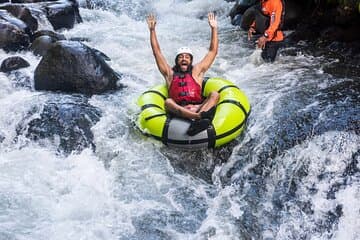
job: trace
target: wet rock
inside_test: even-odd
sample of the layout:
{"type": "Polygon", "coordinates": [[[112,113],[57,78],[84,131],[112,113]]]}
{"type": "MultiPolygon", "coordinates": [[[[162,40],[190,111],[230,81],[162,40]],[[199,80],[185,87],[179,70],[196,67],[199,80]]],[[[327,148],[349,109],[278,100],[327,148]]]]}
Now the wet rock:
{"type": "Polygon", "coordinates": [[[286,1],[285,2],[285,11],[284,22],[282,28],[284,30],[294,29],[296,26],[304,16],[304,12],[306,8],[306,4],[300,4],[299,1],[293,0],[290,1],[288,0],[286,1]]]}
{"type": "Polygon", "coordinates": [[[11,4],[6,4],[0,7],[0,9],[5,9],[15,17],[25,22],[29,29],[33,32],[37,30],[38,26],[37,16],[32,16],[35,14],[45,15],[55,30],[59,29],[64,28],[68,29],[73,28],[74,24],[82,22],[82,19],[79,12],[79,8],[78,4],[76,0],[52,1],[46,1],[19,0],[11,2],[13,3],[11,4]],[[33,3],[30,8],[24,6],[19,4],[13,4],[14,2],[19,3],[33,3]]]}
{"type": "Polygon", "coordinates": [[[118,86],[119,75],[113,71],[103,58],[98,55],[95,51],[82,43],[70,41],[57,41],[47,52],[40,62],[35,71],[34,80],[36,90],[45,90],[71,92],[75,92],[87,94],[96,94],[105,92],[105,91],[118,89],[119,85],[118,86]]]}
{"type": "Polygon", "coordinates": [[[58,0],[13,0],[10,2],[15,3],[32,3],[47,2],[51,2],[56,1],[58,0]]]}
{"type": "Polygon", "coordinates": [[[27,117],[17,128],[18,135],[24,135],[31,140],[40,142],[44,140],[49,141],[57,145],[59,151],[65,153],[78,152],[89,147],[95,150],[95,146],[93,142],[94,135],[91,131],[91,127],[99,121],[101,114],[100,110],[88,103],[88,99],[84,96],[76,95],[69,96],[57,95],[55,99],[49,100],[45,105],[39,116],[34,119],[34,114],[39,115],[36,111],[29,113],[27,117]]]}
{"type": "Polygon", "coordinates": [[[56,30],[63,28],[67,28],[68,29],[73,28],[74,24],[82,22],[82,19],[79,13],[78,5],[76,1],[71,1],[61,2],[59,1],[54,3],[46,5],[45,9],[47,16],[48,19],[52,25],[55,31],[56,30]]]}
{"type": "MultiPolygon", "coordinates": [[[[26,49],[30,43],[40,36],[45,35],[51,37],[51,42],[66,39],[63,35],[50,31],[43,30],[34,33],[38,28],[38,19],[43,19],[45,15],[55,30],[66,28],[67,29],[71,28],[75,25],[73,24],[82,22],[78,7],[77,0],[50,1],[37,1],[19,0],[18,3],[33,3],[30,8],[23,5],[15,4],[13,0],[11,4],[5,4],[0,6],[0,47],[7,51],[16,51],[26,49]]],[[[37,54],[45,54],[50,38],[45,38],[40,39],[33,48],[37,54]],[[44,51],[39,51],[37,50],[44,48],[44,51]],[[38,47],[39,45],[45,47],[38,47]]]]}
{"type": "Polygon", "coordinates": [[[10,57],[6,59],[1,63],[0,70],[2,72],[8,72],[22,68],[24,68],[30,66],[30,65],[27,61],[22,58],[18,56],[13,56],[15,57],[10,57]]]}
{"type": "Polygon", "coordinates": [[[32,32],[36,31],[38,27],[38,23],[36,18],[34,17],[29,9],[29,8],[20,5],[8,4],[9,5],[0,6],[0,9],[3,9],[7,11],[12,15],[18,19],[19,19],[25,23],[26,25],[30,30],[32,32]]]}
{"type": "Polygon", "coordinates": [[[24,49],[28,47],[30,42],[30,38],[29,37],[24,31],[17,26],[10,23],[2,19],[0,19],[0,48],[2,48],[6,51],[16,51],[24,49]]]}
{"type": "MultiPolygon", "coordinates": [[[[351,78],[358,78],[360,75],[360,42],[358,41],[349,42],[345,41],[329,40],[322,38],[318,38],[317,40],[309,41],[299,41],[298,43],[288,42],[288,47],[294,48],[296,52],[300,51],[307,54],[332,60],[328,64],[324,65],[324,72],[340,78],[346,77],[351,78]]],[[[291,55],[291,49],[287,49],[280,51],[286,55],[291,55]]]]}
{"type": "Polygon", "coordinates": [[[21,20],[13,16],[8,12],[5,10],[0,9],[0,19],[5,20],[3,21],[7,22],[12,25],[17,27],[18,28],[22,31],[28,34],[30,33],[30,30],[26,24],[21,20]]]}
{"type": "Polygon", "coordinates": [[[90,42],[91,40],[89,38],[85,37],[70,37],[69,40],[74,41],[86,42],[90,42]]]}
{"type": "Polygon", "coordinates": [[[45,35],[44,35],[35,39],[32,43],[30,47],[30,49],[35,55],[44,56],[51,47],[55,41],[54,39],[49,36],[45,35]]]}
{"type": "Polygon", "coordinates": [[[97,56],[105,60],[106,61],[111,61],[111,59],[104,53],[96,49],[92,48],[92,49],[97,56]]]}
{"type": "MultiPolygon", "coordinates": [[[[301,40],[308,40],[312,41],[317,40],[328,42],[335,41],[355,42],[360,40],[360,32],[357,30],[360,23],[360,16],[357,10],[353,7],[344,6],[340,3],[324,4],[317,3],[317,5],[311,5],[306,9],[304,10],[303,14],[311,17],[301,19],[296,27],[294,32],[287,37],[294,42],[301,40]]],[[[352,1],[344,1],[349,3],[352,1]]]]}
{"type": "Polygon", "coordinates": [[[295,31],[290,34],[287,38],[290,42],[296,43],[302,40],[314,41],[314,40],[318,39],[321,28],[318,26],[312,24],[300,23],[297,27],[295,31]]]}
{"type": "Polygon", "coordinates": [[[103,9],[107,9],[108,7],[106,3],[107,2],[92,0],[86,0],[81,2],[82,5],[80,6],[82,7],[90,9],[94,9],[98,8],[103,9]]]}
{"type": "Polygon", "coordinates": [[[255,4],[257,2],[254,0],[249,0],[247,1],[236,1],[232,9],[230,10],[229,15],[231,19],[231,23],[234,25],[240,25],[241,16],[242,16],[247,9],[255,4]]]}
{"type": "Polygon", "coordinates": [[[33,35],[33,39],[35,39],[41,36],[48,36],[55,41],[66,40],[66,37],[64,35],[57,32],[52,31],[48,30],[38,30],[40,31],[36,31],[33,35]]]}
{"type": "Polygon", "coordinates": [[[357,31],[358,26],[351,26],[344,28],[345,27],[335,26],[330,26],[330,27],[323,29],[320,33],[320,38],[322,39],[326,39],[327,42],[337,41],[341,41],[346,42],[356,41],[360,38],[360,34],[358,30],[357,31]]]}

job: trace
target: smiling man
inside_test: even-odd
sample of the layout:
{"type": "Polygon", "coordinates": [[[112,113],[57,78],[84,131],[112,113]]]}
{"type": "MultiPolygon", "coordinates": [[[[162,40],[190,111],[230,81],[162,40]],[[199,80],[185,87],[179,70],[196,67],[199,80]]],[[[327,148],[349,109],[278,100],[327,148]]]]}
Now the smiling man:
{"type": "Polygon", "coordinates": [[[208,13],[208,22],[211,29],[211,37],[209,51],[198,64],[193,65],[193,55],[191,50],[187,47],[183,47],[178,49],[175,60],[175,66],[171,67],[167,62],[160,49],[155,30],[156,20],[155,16],[151,14],[147,17],[147,21],[150,33],[150,41],[151,45],[158,69],[165,79],[169,92],[169,97],[165,102],[165,106],[168,112],[175,114],[176,116],[192,120],[190,127],[187,132],[190,136],[194,135],[208,127],[215,113],[215,107],[219,99],[219,94],[215,91],[210,93],[205,100],[202,95],[202,85],[205,73],[210,67],[214,61],[218,51],[218,46],[217,23],[215,13],[208,13]]]}

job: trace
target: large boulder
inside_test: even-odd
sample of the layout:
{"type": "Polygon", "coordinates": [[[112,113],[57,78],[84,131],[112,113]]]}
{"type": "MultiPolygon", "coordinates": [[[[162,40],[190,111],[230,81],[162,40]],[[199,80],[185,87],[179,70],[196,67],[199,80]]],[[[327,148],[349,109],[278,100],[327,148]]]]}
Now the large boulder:
{"type": "Polygon", "coordinates": [[[41,0],[12,0],[12,4],[4,4],[0,9],[4,9],[11,13],[15,17],[20,19],[25,22],[32,31],[36,31],[38,27],[38,23],[35,15],[34,17],[32,11],[38,13],[40,12],[47,17],[53,28],[56,30],[64,28],[68,29],[73,28],[74,24],[82,22],[82,19],[79,12],[79,8],[78,4],[76,0],[51,0],[47,1],[41,0]],[[31,8],[26,7],[21,3],[32,3],[31,8]]]}
{"type": "MultiPolygon", "coordinates": [[[[66,28],[67,29],[73,28],[74,24],[82,22],[82,19],[79,12],[79,7],[76,0],[61,0],[53,1],[31,0],[14,0],[10,3],[0,4],[0,48],[2,48],[6,51],[16,51],[26,49],[32,41],[36,39],[34,32],[39,28],[44,30],[44,15],[48,20],[45,28],[48,28],[49,22],[54,30],[62,29],[66,28]],[[15,2],[20,3],[25,3],[23,4],[16,4],[15,2]]],[[[52,41],[58,41],[57,37],[52,39],[52,41]]],[[[40,42],[44,42],[43,38],[40,42]]],[[[48,38],[44,41],[47,42],[48,38]]]]}
{"type": "Polygon", "coordinates": [[[55,91],[74,92],[88,94],[95,94],[102,93],[109,90],[114,90],[119,87],[118,82],[120,80],[120,76],[114,72],[101,56],[93,49],[80,42],[68,41],[64,40],[62,41],[58,41],[52,45],[40,62],[35,70],[34,81],[36,90],[48,90],[55,91]]]}
{"type": "Polygon", "coordinates": [[[56,30],[63,28],[67,28],[68,29],[73,28],[74,24],[82,22],[82,19],[79,13],[78,4],[75,0],[73,1],[59,1],[52,3],[47,4],[45,8],[46,14],[48,19],[52,25],[55,31],[56,30]]]}
{"type": "Polygon", "coordinates": [[[91,129],[99,120],[101,116],[101,111],[88,103],[88,98],[82,95],[57,95],[52,99],[48,100],[40,113],[35,109],[27,114],[25,119],[17,125],[17,135],[23,135],[34,141],[47,143],[48,142],[55,144],[59,152],[67,153],[78,152],[89,147],[95,150],[95,146],[93,142],[94,136],[91,129]]]}
{"type": "Polygon", "coordinates": [[[40,31],[36,31],[33,35],[33,39],[35,39],[41,36],[45,36],[44,35],[48,36],[55,41],[64,40],[66,40],[66,37],[64,35],[57,32],[52,31],[48,30],[38,30],[40,31]]]}
{"type": "Polygon", "coordinates": [[[35,32],[33,35],[33,39],[34,39],[30,47],[30,50],[36,55],[43,56],[46,54],[47,50],[51,48],[51,47],[56,41],[65,40],[66,40],[65,36],[59,33],[47,30],[42,30],[35,32]]]}
{"type": "Polygon", "coordinates": [[[30,38],[28,34],[26,34],[26,32],[16,25],[11,23],[5,20],[0,18],[0,48],[2,48],[6,51],[15,51],[23,49],[28,47],[30,43],[30,38]]]}
{"type": "Polygon", "coordinates": [[[28,27],[26,23],[19,19],[15,17],[6,10],[0,9],[0,19],[4,20],[4,21],[9,23],[10,24],[15,26],[21,30],[22,31],[26,33],[30,33],[30,29],[28,27]]]}
{"type": "Polygon", "coordinates": [[[5,4],[7,5],[0,6],[0,9],[3,9],[10,13],[13,16],[25,23],[30,30],[32,32],[36,31],[38,27],[38,22],[36,18],[33,15],[29,8],[21,5],[9,4],[5,4]]]}
{"type": "Polygon", "coordinates": [[[55,40],[49,36],[45,35],[43,35],[38,37],[31,43],[30,50],[35,54],[33,55],[43,56],[47,53],[48,49],[49,49],[53,46],[52,45],[57,41],[55,40]]]}

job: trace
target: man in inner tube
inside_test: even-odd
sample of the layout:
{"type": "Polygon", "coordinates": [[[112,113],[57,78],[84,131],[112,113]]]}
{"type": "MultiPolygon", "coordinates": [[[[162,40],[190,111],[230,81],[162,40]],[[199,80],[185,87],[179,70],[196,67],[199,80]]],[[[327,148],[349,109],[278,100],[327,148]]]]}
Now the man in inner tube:
{"type": "Polygon", "coordinates": [[[169,97],[165,102],[165,106],[167,111],[180,117],[192,120],[191,124],[187,132],[188,135],[192,136],[206,129],[210,124],[215,112],[215,108],[219,98],[219,93],[215,91],[211,92],[205,100],[202,95],[202,85],[205,72],[208,70],[214,61],[218,51],[217,19],[214,13],[208,13],[208,20],[211,30],[211,38],[209,51],[199,63],[193,65],[193,55],[191,50],[187,47],[183,47],[177,50],[175,61],[175,66],[171,67],[167,62],[160,49],[155,30],[156,20],[155,16],[151,14],[146,18],[150,33],[150,41],[153,53],[158,69],[165,78],[169,93],[169,97]]]}
{"type": "MultiPolygon", "coordinates": [[[[247,15],[253,20],[248,30],[248,41],[252,38],[253,34],[258,33],[262,35],[257,39],[257,47],[262,49],[261,57],[267,62],[272,62],[275,60],[277,52],[284,38],[283,33],[281,30],[285,12],[285,5],[283,0],[260,0],[260,5],[256,5],[250,8],[245,12],[243,18],[245,22],[247,15]]],[[[241,23],[242,27],[245,25],[241,23]]]]}

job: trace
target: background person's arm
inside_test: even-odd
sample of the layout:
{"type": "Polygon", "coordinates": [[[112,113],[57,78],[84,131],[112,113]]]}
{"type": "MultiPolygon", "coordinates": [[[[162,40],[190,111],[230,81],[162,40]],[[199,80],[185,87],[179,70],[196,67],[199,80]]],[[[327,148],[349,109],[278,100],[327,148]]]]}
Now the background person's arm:
{"type": "Polygon", "coordinates": [[[268,39],[266,40],[271,41],[274,37],[275,33],[280,27],[283,16],[283,8],[282,1],[278,0],[280,1],[274,1],[272,8],[270,19],[270,23],[268,29],[265,31],[264,36],[268,39]]]}

